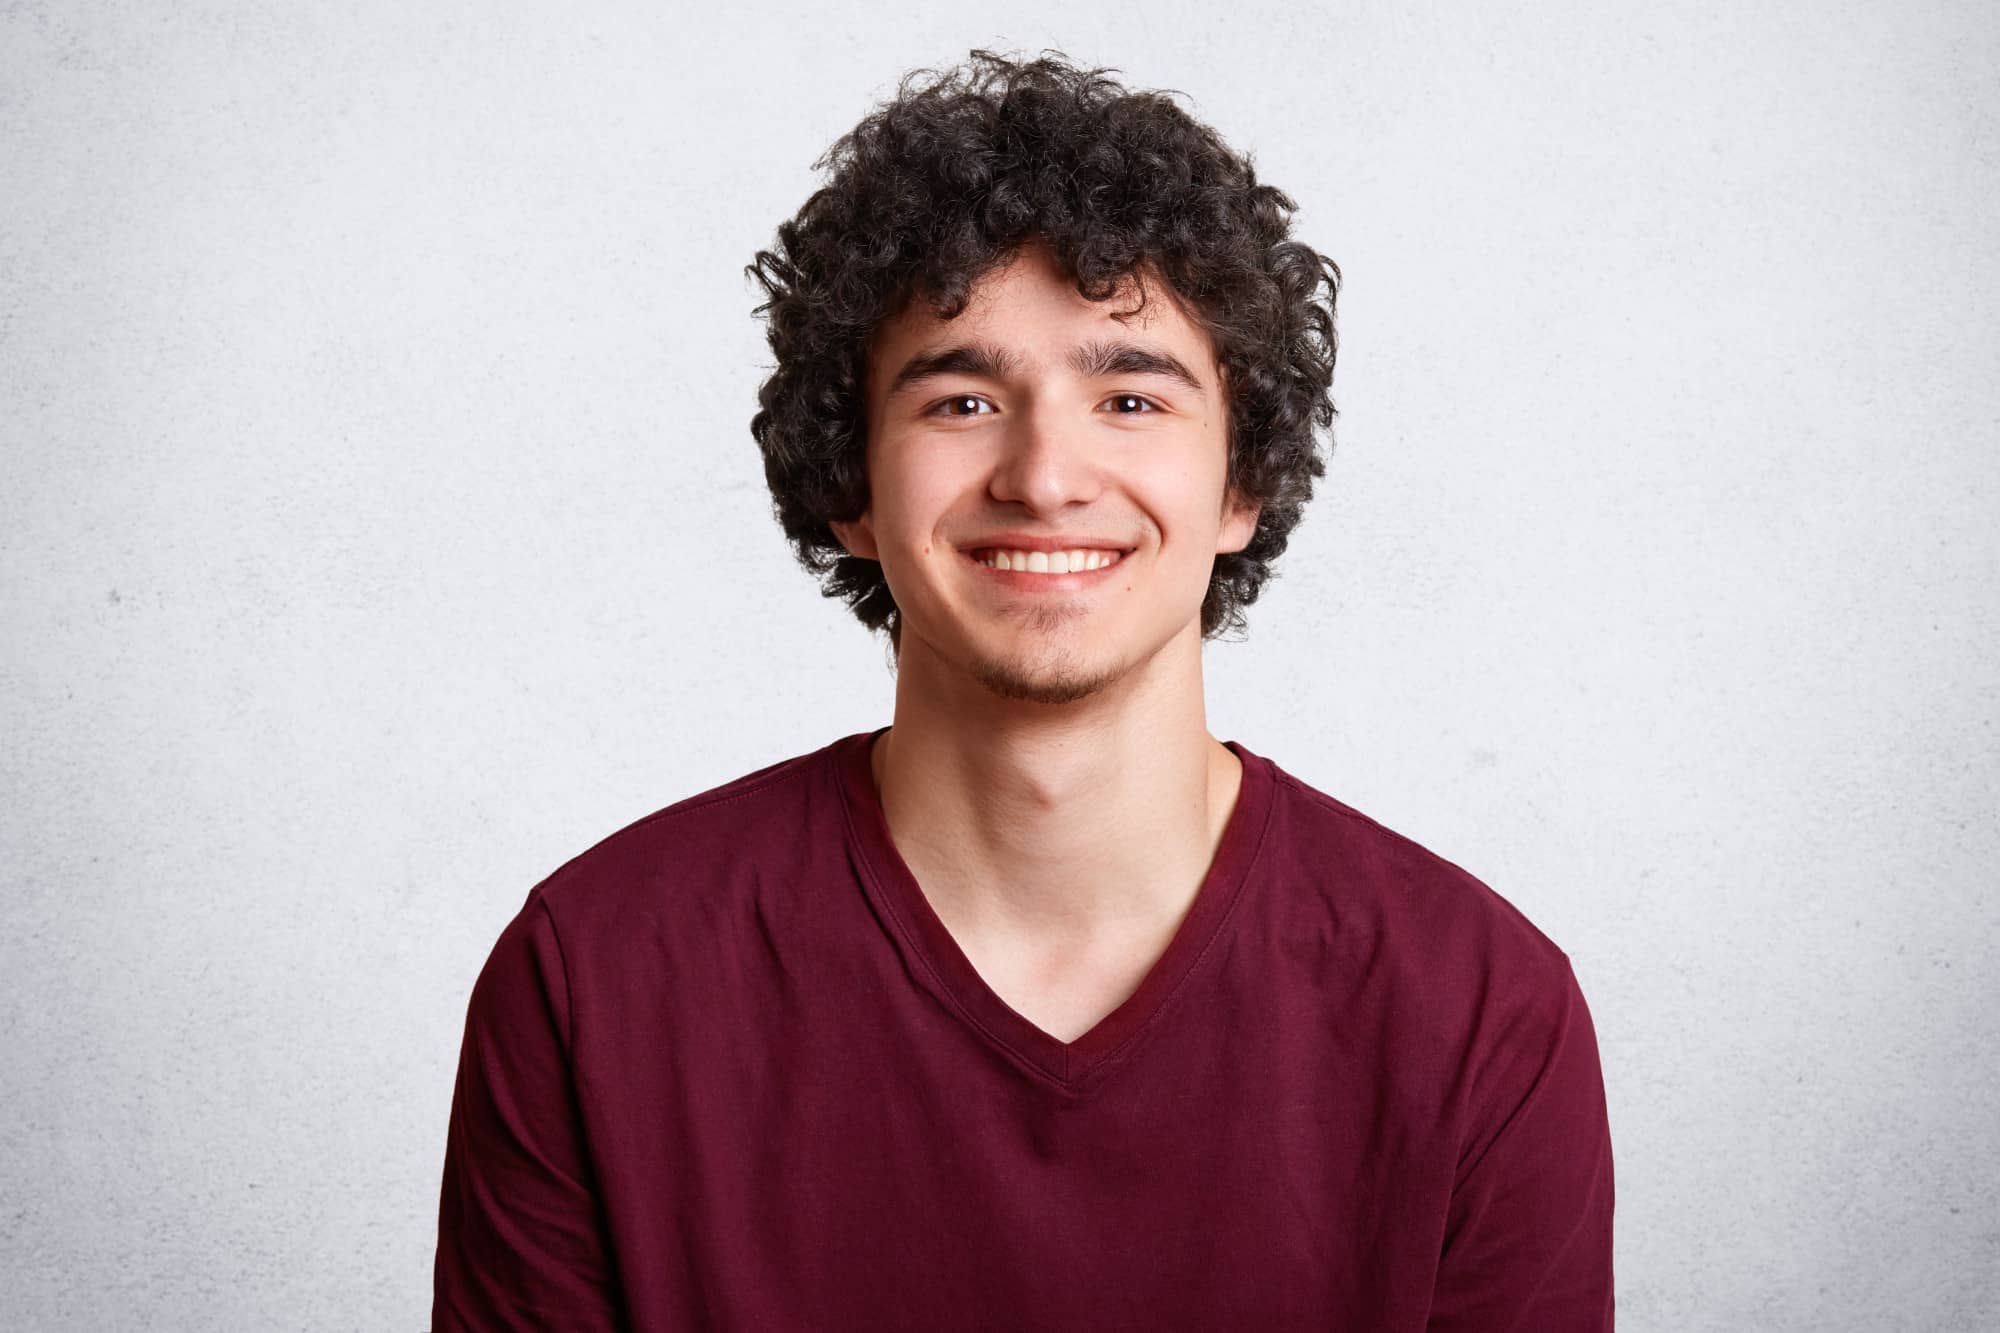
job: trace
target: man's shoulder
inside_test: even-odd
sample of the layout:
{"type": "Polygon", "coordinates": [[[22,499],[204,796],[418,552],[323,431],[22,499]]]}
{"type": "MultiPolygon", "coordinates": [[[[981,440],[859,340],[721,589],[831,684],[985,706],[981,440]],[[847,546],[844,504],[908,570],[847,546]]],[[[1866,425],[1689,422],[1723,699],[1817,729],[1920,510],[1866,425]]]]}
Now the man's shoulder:
{"type": "Polygon", "coordinates": [[[1534,1047],[1561,1032],[1574,1003],[1577,987],[1569,956],[1513,902],[1453,861],[1313,786],[1280,771],[1273,800],[1269,855],[1263,859],[1265,903],[1280,916],[1278,931],[1296,949],[1308,941],[1319,960],[1317,974],[1359,978],[1405,1038],[1429,1049],[1467,1053],[1513,1040],[1534,1047]]]}
{"type": "Polygon", "coordinates": [[[1330,915],[1345,934],[1383,944],[1421,966],[1501,965],[1556,976],[1568,971],[1568,956],[1516,904],[1459,864],[1273,764],[1275,783],[1271,836],[1263,871],[1286,885],[1285,897],[1297,910],[1330,915]]]}
{"type": "Polygon", "coordinates": [[[537,885],[534,894],[554,916],[602,921],[638,912],[649,914],[692,890],[712,889],[824,853],[827,831],[844,819],[833,764],[841,747],[858,739],[851,735],[809,752],[781,760],[675,802],[621,828],[569,860],[537,885]]]}

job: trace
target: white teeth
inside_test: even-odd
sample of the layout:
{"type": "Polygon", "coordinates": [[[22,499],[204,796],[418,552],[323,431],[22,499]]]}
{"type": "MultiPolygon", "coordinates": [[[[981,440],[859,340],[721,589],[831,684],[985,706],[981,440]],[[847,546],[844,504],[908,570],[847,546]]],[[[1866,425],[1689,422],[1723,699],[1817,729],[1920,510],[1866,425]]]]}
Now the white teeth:
{"type": "Polygon", "coordinates": [[[1092,548],[1067,551],[1048,552],[1034,551],[990,551],[981,557],[981,563],[997,569],[1043,573],[1087,572],[1115,563],[1122,557],[1119,552],[1092,548]]]}

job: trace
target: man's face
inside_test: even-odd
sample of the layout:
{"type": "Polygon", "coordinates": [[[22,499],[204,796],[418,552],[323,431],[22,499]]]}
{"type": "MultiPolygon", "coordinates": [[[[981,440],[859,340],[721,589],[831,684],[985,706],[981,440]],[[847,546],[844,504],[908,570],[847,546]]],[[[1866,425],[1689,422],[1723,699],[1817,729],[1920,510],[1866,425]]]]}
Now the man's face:
{"type": "Polygon", "coordinates": [[[1255,531],[1256,512],[1226,496],[1227,404],[1207,335],[1174,306],[1163,281],[1149,281],[1146,308],[1122,323],[1112,316],[1137,304],[1131,289],[1101,303],[1081,297],[1044,249],[1032,245],[978,285],[960,317],[940,322],[921,299],[879,330],[869,349],[866,412],[870,507],[860,519],[833,527],[850,552],[879,561],[902,616],[900,659],[906,674],[917,652],[969,674],[1000,697],[1061,703],[1089,696],[1151,661],[1166,645],[1184,637],[1199,651],[1199,614],[1217,553],[1243,549],[1255,531]]]}

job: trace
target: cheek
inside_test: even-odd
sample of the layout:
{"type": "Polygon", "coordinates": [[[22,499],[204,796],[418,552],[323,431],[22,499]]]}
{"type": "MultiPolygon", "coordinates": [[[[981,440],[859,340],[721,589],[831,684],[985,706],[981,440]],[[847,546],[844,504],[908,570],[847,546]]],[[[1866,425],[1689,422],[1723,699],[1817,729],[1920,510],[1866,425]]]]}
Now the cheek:
{"type": "Polygon", "coordinates": [[[1134,477],[1132,493],[1153,520],[1163,529],[1167,542],[1177,545],[1204,545],[1214,536],[1221,519],[1224,480],[1219,469],[1212,474],[1201,460],[1177,459],[1134,477]]]}
{"type": "Polygon", "coordinates": [[[917,465],[907,462],[885,471],[876,491],[878,510],[897,533],[900,544],[921,549],[935,542],[937,527],[954,511],[968,508],[968,494],[976,498],[977,488],[968,477],[959,475],[936,460],[917,465]]]}

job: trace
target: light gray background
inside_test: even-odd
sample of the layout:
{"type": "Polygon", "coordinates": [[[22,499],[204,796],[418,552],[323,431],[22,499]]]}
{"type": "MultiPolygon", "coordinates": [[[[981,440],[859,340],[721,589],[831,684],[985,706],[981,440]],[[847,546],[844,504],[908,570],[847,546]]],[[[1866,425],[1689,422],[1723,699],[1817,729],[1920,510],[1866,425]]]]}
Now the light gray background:
{"type": "Polygon", "coordinates": [[[817,183],[809,163],[912,66],[1050,45],[1174,89],[1300,202],[1299,232],[1343,264],[1340,442],[1328,479],[1243,642],[1209,650],[1212,726],[1474,870],[1570,951],[1597,1018],[1617,1151],[1620,1322],[1627,1331],[1973,1329],[2000,1317],[1995,1055],[2000,413],[2000,20],[1988,0],[1924,4],[1057,4],[990,7],[538,6],[379,3],[6,5],[0,9],[0,1004],[0,1324],[10,1329],[423,1329],[442,1145],[465,996],[491,942],[538,878],[615,827],[680,797],[889,718],[883,650],[796,569],[771,517],[747,423],[767,358],[743,266],[817,183]]]}

